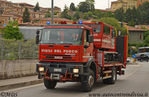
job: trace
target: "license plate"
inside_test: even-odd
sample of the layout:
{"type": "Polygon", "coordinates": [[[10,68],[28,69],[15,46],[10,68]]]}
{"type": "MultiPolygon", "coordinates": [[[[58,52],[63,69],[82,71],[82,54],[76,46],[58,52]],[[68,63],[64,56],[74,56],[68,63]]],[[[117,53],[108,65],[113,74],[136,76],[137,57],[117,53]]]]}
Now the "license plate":
{"type": "Polygon", "coordinates": [[[62,59],[64,58],[60,56],[56,56],[53,58],[58,59],[62,59]]]}
{"type": "Polygon", "coordinates": [[[62,69],[60,68],[54,68],[54,72],[62,72],[62,69]]]}

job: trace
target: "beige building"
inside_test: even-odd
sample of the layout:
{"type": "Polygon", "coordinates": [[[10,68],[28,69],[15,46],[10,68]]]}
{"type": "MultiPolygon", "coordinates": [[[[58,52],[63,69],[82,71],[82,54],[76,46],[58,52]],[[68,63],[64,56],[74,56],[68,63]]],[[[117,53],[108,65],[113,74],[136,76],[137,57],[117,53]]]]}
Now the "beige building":
{"type": "Polygon", "coordinates": [[[122,8],[126,11],[129,7],[131,9],[135,7],[136,8],[137,8],[138,2],[138,0],[117,0],[119,1],[115,1],[111,3],[111,10],[114,11],[120,8],[122,8]]]}

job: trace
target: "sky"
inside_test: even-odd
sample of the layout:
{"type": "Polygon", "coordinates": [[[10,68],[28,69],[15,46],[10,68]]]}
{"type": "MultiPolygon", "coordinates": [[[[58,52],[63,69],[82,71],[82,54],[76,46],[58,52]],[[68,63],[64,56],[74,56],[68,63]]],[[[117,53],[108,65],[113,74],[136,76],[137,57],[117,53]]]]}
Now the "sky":
{"type": "MultiPolygon", "coordinates": [[[[39,2],[39,5],[42,7],[49,7],[50,9],[51,5],[51,0],[8,0],[6,1],[11,1],[15,3],[28,3],[34,5],[36,5],[37,2],[39,2]]],[[[86,0],[54,0],[54,6],[60,7],[62,10],[64,8],[65,4],[69,7],[69,6],[71,3],[72,2],[76,5],[77,5],[81,2],[86,0]]],[[[109,7],[112,1],[116,1],[118,0],[95,0],[95,8],[98,9],[105,9],[109,7]],[[107,2],[109,1],[110,3],[107,2]]]]}

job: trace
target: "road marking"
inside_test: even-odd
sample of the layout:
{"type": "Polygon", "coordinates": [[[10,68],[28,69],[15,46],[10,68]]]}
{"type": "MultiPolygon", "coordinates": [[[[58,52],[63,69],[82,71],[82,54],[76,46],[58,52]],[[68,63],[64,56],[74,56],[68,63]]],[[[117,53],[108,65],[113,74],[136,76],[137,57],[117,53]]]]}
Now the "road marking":
{"type": "Polygon", "coordinates": [[[31,88],[38,86],[43,85],[43,83],[38,84],[29,86],[27,86],[23,87],[14,89],[6,90],[0,91],[3,92],[9,92],[21,90],[31,88]]]}

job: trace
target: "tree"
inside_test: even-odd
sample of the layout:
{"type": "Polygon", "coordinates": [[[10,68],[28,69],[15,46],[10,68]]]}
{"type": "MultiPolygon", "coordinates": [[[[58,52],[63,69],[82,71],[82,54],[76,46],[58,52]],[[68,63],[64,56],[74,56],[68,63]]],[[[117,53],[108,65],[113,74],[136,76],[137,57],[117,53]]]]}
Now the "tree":
{"type": "Polygon", "coordinates": [[[144,43],[147,47],[148,45],[149,47],[149,35],[145,38],[144,43]]]}
{"type": "Polygon", "coordinates": [[[144,34],[144,40],[148,35],[149,37],[149,30],[145,32],[144,32],[143,36],[144,34]]]}
{"type": "Polygon", "coordinates": [[[114,14],[116,19],[118,19],[120,21],[124,21],[124,17],[125,17],[123,8],[119,8],[121,9],[117,9],[114,14]]]}
{"type": "Polygon", "coordinates": [[[71,11],[75,11],[76,10],[75,5],[76,4],[72,3],[70,5],[70,9],[71,11]]]}
{"type": "Polygon", "coordinates": [[[7,26],[3,29],[2,30],[2,37],[6,39],[14,39],[19,40],[23,39],[23,34],[19,31],[18,22],[16,21],[10,21],[7,26]]]}
{"type": "Polygon", "coordinates": [[[78,12],[76,12],[73,17],[75,21],[76,20],[79,20],[80,18],[80,13],[78,12]]]}
{"type": "Polygon", "coordinates": [[[140,16],[139,20],[141,21],[140,24],[149,24],[149,2],[147,2],[143,3],[140,7],[139,5],[138,11],[140,12],[140,16]]]}
{"type": "Polygon", "coordinates": [[[89,4],[90,8],[90,11],[94,11],[95,9],[95,5],[94,7],[95,0],[87,0],[85,1],[89,4]]]}
{"type": "Polygon", "coordinates": [[[89,3],[85,2],[80,2],[78,6],[79,7],[79,11],[83,12],[87,12],[90,11],[90,7],[89,3]]]}
{"type": "Polygon", "coordinates": [[[40,10],[39,3],[37,2],[35,7],[34,8],[35,13],[36,12],[40,10]]]}
{"type": "Polygon", "coordinates": [[[127,31],[126,28],[122,27],[124,28],[122,28],[118,20],[114,18],[110,17],[104,17],[98,20],[102,22],[103,22],[112,26],[115,28],[116,28],[117,31],[121,31],[123,36],[125,34],[126,34],[127,31]]]}
{"type": "Polygon", "coordinates": [[[68,7],[65,5],[64,11],[61,13],[61,17],[63,18],[72,19],[72,18],[68,13],[68,7]]]}
{"type": "Polygon", "coordinates": [[[25,10],[23,14],[23,21],[24,23],[29,22],[30,22],[30,14],[27,7],[26,9],[25,7],[25,10]]]}
{"type": "Polygon", "coordinates": [[[45,15],[45,19],[46,18],[52,17],[51,16],[49,9],[45,15]]]}

